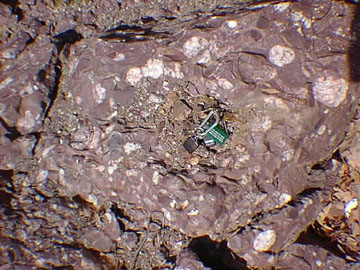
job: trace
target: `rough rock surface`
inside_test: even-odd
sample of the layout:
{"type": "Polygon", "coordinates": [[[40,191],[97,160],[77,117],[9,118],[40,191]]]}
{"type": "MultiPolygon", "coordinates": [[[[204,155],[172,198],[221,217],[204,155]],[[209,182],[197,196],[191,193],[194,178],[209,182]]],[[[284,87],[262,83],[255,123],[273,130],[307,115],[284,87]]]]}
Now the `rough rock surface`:
{"type": "Polygon", "coordinates": [[[234,261],[221,259],[229,269],[295,269],[349,269],[356,269],[360,254],[359,199],[360,148],[358,100],[360,87],[357,78],[359,11],[356,5],[343,1],[243,1],[236,4],[229,1],[208,5],[200,1],[178,3],[135,1],[4,1],[0,2],[1,41],[0,48],[0,192],[1,211],[0,232],[0,269],[217,269],[190,247],[207,236],[216,246],[231,252],[234,261]],[[204,108],[218,109],[230,136],[223,146],[208,147],[200,146],[192,155],[186,152],[182,145],[205,115],[204,108]]]}

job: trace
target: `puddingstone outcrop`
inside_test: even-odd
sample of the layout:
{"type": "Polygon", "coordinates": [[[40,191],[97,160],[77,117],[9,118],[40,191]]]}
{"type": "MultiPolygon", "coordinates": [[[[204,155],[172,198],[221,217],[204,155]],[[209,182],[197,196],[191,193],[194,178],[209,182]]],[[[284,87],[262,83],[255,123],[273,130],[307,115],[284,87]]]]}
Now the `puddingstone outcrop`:
{"type": "Polygon", "coordinates": [[[358,133],[357,122],[353,119],[359,96],[359,83],[354,80],[349,52],[354,44],[354,19],[356,6],[342,1],[276,1],[247,1],[240,9],[234,5],[203,12],[201,17],[188,13],[168,15],[170,8],[157,13],[152,5],[141,1],[109,1],[104,4],[54,1],[52,5],[37,1],[13,5],[0,3],[1,34],[0,115],[0,188],[1,204],[0,269],[50,269],[54,267],[92,269],[208,269],[189,246],[193,238],[209,237],[211,241],[224,243],[241,263],[230,269],[268,269],[295,266],[299,269],[355,269],[351,263],[359,259],[359,234],[356,215],[358,195],[354,182],[358,181],[357,150],[358,135],[346,135],[358,133]],[[223,146],[206,147],[202,145],[191,155],[182,145],[204,116],[204,107],[218,110],[230,136],[223,146]],[[342,210],[352,233],[352,243],[338,240],[333,234],[336,209],[342,210]],[[317,233],[336,242],[337,252],[308,240],[309,233],[317,233]],[[138,10],[143,19],[141,23],[133,18],[138,10]],[[121,20],[124,15],[123,24],[111,28],[121,20]],[[345,138],[348,143],[338,148],[345,138]],[[124,10],[133,11],[126,17],[124,10]]]}

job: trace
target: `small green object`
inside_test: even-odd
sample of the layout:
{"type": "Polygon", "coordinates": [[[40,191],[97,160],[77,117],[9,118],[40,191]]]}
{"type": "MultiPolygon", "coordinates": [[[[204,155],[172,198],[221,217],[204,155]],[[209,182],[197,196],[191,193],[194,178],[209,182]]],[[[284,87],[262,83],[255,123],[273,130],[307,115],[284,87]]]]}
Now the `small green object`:
{"type": "MultiPolygon", "coordinates": [[[[212,139],[219,145],[223,145],[229,137],[229,136],[226,131],[222,129],[219,125],[217,125],[207,133],[207,136],[212,139]]],[[[212,124],[212,123],[206,124],[208,129],[212,124]]]]}

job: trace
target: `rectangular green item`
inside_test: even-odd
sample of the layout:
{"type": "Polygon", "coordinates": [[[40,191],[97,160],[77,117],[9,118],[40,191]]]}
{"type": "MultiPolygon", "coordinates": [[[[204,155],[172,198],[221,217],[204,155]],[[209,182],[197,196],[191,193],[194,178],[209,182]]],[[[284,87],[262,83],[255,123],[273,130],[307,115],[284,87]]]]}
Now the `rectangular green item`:
{"type": "MultiPolygon", "coordinates": [[[[224,144],[229,137],[229,135],[218,125],[215,127],[207,133],[207,136],[215,141],[217,144],[222,145],[224,144]]],[[[209,125],[207,122],[207,128],[208,128],[213,124],[209,123],[209,125]]]]}

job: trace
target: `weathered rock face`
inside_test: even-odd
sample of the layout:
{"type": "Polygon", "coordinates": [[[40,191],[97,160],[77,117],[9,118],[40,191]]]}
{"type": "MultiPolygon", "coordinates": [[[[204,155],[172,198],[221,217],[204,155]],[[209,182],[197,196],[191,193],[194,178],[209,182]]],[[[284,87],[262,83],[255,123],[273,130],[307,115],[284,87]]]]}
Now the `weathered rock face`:
{"type": "MultiPolygon", "coordinates": [[[[350,27],[355,7],[338,0],[330,5],[326,0],[256,5],[247,11],[194,18],[186,25],[179,21],[180,29],[168,18],[171,27],[162,26],[161,15],[149,10],[152,25],[157,25],[158,31],[126,26],[126,31],[120,27],[104,34],[105,25],[114,23],[120,14],[132,5],[106,0],[104,6],[91,5],[95,12],[84,4],[77,3],[72,9],[62,5],[51,6],[41,3],[19,5],[25,13],[38,17],[38,21],[26,14],[23,22],[35,24],[34,33],[19,30],[0,47],[2,58],[0,118],[2,187],[0,194],[4,196],[4,232],[2,252],[5,263],[25,261],[38,267],[73,265],[89,269],[99,269],[114,266],[171,269],[206,269],[187,249],[191,237],[209,236],[214,241],[227,241],[228,248],[245,261],[249,267],[264,269],[282,265],[303,264],[313,269],[334,263],[346,268],[344,260],[333,256],[325,249],[315,247],[313,254],[301,243],[294,243],[323,210],[331,198],[330,194],[345,166],[333,155],[344,138],[354,114],[359,95],[359,83],[351,81],[347,52],[354,37],[350,27]],[[218,109],[230,135],[224,146],[206,147],[201,145],[192,155],[186,152],[182,145],[205,115],[204,108],[218,109]],[[37,247],[22,243],[18,249],[12,240],[21,237],[37,247]],[[36,230],[48,236],[47,242],[36,237],[36,230]],[[88,26],[98,22],[101,36],[88,26]],[[23,221],[17,225],[9,218],[14,215],[23,221]],[[51,252],[41,249],[55,244],[51,252]],[[104,8],[111,11],[108,17],[104,15],[104,8]],[[47,34],[48,29],[54,38],[50,39],[47,34]],[[45,19],[52,27],[44,26],[45,19]]],[[[10,25],[16,25],[6,5],[0,3],[2,20],[10,25]]],[[[348,156],[349,163],[356,164],[355,152],[348,156]]]]}

